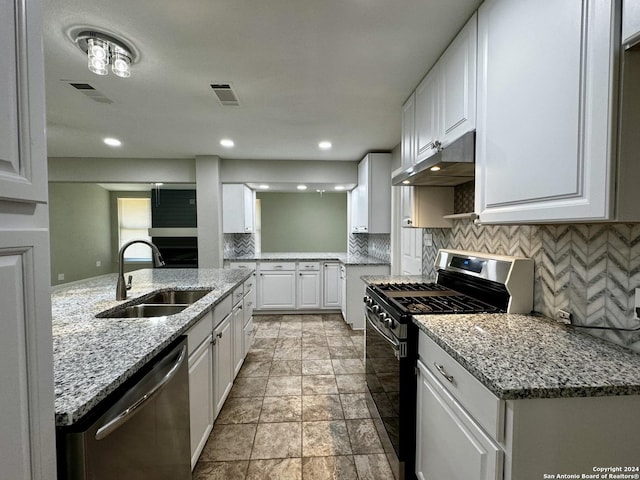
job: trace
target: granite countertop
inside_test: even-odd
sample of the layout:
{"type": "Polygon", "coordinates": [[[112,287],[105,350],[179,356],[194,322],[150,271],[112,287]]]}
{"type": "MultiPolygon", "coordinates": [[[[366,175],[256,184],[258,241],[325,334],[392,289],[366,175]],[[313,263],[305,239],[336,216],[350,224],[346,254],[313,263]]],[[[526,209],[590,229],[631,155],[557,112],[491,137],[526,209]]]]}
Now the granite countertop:
{"type": "Polygon", "coordinates": [[[133,288],[129,291],[127,300],[115,301],[117,274],[110,274],[52,288],[52,316],[55,400],[55,420],[58,427],[75,423],[173,341],[185,332],[235,288],[251,275],[252,271],[233,269],[145,269],[127,273],[133,276],[133,288]],[[126,319],[96,318],[96,314],[114,307],[134,303],[137,298],[157,290],[165,290],[170,288],[183,289],[213,289],[210,293],[178,314],[163,317],[126,319]]]}
{"type": "MultiPolygon", "coordinates": [[[[506,399],[632,395],[640,394],[640,355],[627,349],[595,337],[573,327],[566,326],[542,316],[518,314],[463,314],[459,315],[419,315],[413,317],[414,323],[459,363],[499,398],[506,399]]],[[[421,276],[371,276],[363,277],[367,283],[408,283],[422,280],[421,276]]]]}
{"type": "Polygon", "coordinates": [[[299,260],[306,261],[337,261],[347,265],[389,265],[390,261],[364,255],[354,255],[342,252],[265,252],[246,255],[224,257],[227,261],[259,261],[263,260],[280,261],[295,261],[299,260]]]}

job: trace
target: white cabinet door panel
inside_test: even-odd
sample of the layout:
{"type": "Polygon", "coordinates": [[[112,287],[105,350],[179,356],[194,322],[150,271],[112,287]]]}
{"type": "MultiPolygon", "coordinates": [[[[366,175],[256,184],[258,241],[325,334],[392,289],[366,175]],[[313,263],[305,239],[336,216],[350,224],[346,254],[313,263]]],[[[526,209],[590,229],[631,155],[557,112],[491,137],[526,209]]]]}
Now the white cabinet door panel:
{"type": "Polygon", "coordinates": [[[297,307],[303,309],[315,309],[320,308],[320,271],[303,271],[298,273],[298,280],[296,300],[297,307]]]}
{"type": "Polygon", "coordinates": [[[189,392],[190,414],[191,454],[191,468],[193,469],[206,442],[213,425],[213,363],[211,339],[211,334],[192,354],[189,358],[189,392]]]}
{"type": "Polygon", "coordinates": [[[228,315],[225,319],[213,332],[214,352],[213,358],[214,376],[214,419],[218,415],[230,391],[233,384],[233,334],[232,315],[228,315]]]}
{"type": "Polygon", "coordinates": [[[421,161],[431,156],[437,152],[435,142],[438,138],[440,129],[439,125],[440,113],[440,73],[437,63],[434,67],[416,89],[415,122],[415,136],[416,162],[421,161]]]}
{"type": "Polygon", "coordinates": [[[244,336],[243,330],[244,324],[244,318],[242,304],[239,304],[233,309],[232,314],[233,347],[233,378],[236,377],[244,361],[244,346],[243,348],[244,336]]]}
{"type": "Polygon", "coordinates": [[[609,192],[611,187],[610,156],[612,142],[610,97],[612,74],[610,68],[613,53],[611,28],[613,11],[611,1],[590,0],[585,2],[546,0],[535,2],[514,2],[499,0],[488,0],[480,7],[478,17],[478,88],[476,208],[483,223],[591,218],[602,219],[610,215],[609,192]]]}
{"type": "Polygon", "coordinates": [[[326,263],[323,267],[323,308],[341,308],[341,293],[342,289],[341,272],[342,266],[338,263],[326,263]]]}
{"type": "Polygon", "coordinates": [[[24,201],[46,202],[48,198],[46,164],[46,151],[44,113],[44,91],[43,56],[41,48],[41,29],[40,2],[31,2],[3,0],[0,4],[0,53],[0,198],[24,201]]]}
{"type": "Polygon", "coordinates": [[[415,144],[415,93],[413,93],[403,106],[402,111],[402,125],[401,148],[401,167],[404,169],[408,168],[415,164],[416,159],[415,144]]]}
{"type": "Polygon", "coordinates": [[[443,479],[452,480],[498,480],[502,478],[502,451],[466,413],[422,364],[418,362],[419,369],[417,399],[416,475],[421,480],[443,479]]]}
{"type": "Polygon", "coordinates": [[[259,291],[259,299],[260,303],[259,308],[264,309],[294,309],[296,306],[296,279],[295,271],[267,271],[260,273],[258,285],[259,291]]]}

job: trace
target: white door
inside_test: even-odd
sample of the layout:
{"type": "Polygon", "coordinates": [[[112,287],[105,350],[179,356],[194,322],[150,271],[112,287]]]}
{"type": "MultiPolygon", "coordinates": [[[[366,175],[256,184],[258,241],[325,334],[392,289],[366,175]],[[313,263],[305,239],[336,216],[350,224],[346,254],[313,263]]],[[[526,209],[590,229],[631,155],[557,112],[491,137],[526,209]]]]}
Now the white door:
{"type": "Polygon", "coordinates": [[[214,352],[213,358],[214,380],[214,419],[218,415],[225,401],[232,386],[233,380],[233,347],[232,316],[230,313],[225,319],[213,332],[214,352]]]}
{"type": "Polygon", "coordinates": [[[0,0],[0,325],[0,410],[2,430],[0,444],[0,478],[23,480],[48,480],[56,477],[51,323],[47,189],[43,57],[41,35],[41,1],[0,0]]]}
{"type": "Polygon", "coordinates": [[[416,413],[416,475],[419,480],[445,479],[450,480],[497,480],[502,478],[502,452],[466,412],[457,403],[420,361],[418,363],[419,373],[418,377],[416,413]]]}
{"type": "Polygon", "coordinates": [[[422,275],[422,261],[423,239],[423,230],[418,228],[401,228],[401,271],[402,275],[422,275]]]}

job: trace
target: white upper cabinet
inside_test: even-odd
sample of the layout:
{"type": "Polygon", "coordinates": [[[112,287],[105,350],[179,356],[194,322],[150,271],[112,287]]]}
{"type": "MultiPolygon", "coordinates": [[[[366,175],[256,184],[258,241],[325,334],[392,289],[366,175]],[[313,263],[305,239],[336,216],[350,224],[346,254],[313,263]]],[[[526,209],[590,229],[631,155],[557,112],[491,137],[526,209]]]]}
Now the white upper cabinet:
{"type": "Polygon", "coordinates": [[[1,1],[0,6],[0,17],[4,20],[0,29],[0,145],[0,199],[46,203],[48,198],[46,163],[38,160],[46,157],[44,91],[44,81],[39,3],[27,6],[26,2],[10,1],[1,1]]]}
{"type": "Polygon", "coordinates": [[[623,42],[627,48],[640,42],[640,2],[637,0],[623,0],[623,15],[622,38],[623,42]]]}
{"type": "Polygon", "coordinates": [[[242,184],[223,184],[223,233],[254,233],[254,228],[255,194],[250,188],[242,184]]]}
{"type": "Polygon", "coordinates": [[[477,17],[475,13],[415,90],[415,115],[412,123],[411,116],[411,97],[403,108],[402,156],[403,167],[408,167],[431,156],[466,133],[475,129],[476,123],[476,69],[477,47],[477,17]],[[414,129],[413,140],[415,144],[410,141],[411,134],[404,129],[414,129]],[[410,162],[412,156],[414,161],[410,162]]]}
{"type": "Polygon", "coordinates": [[[410,167],[415,163],[416,156],[415,127],[415,91],[405,103],[402,108],[401,151],[401,166],[403,170],[410,167]]]}
{"type": "Polygon", "coordinates": [[[476,177],[476,211],[484,223],[512,223],[601,220],[614,219],[613,197],[615,136],[612,128],[615,116],[615,53],[618,43],[616,23],[618,2],[611,0],[547,0],[535,1],[485,0],[478,12],[478,101],[476,177]]]}
{"type": "Polygon", "coordinates": [[[351,229],[353,233],[370,233],[374,234],[385,233],[390,233],[391,201],[391,155],[384,153],[375,153],[366,155],[358,166],[358,186],[351,192],[351,229]]]}

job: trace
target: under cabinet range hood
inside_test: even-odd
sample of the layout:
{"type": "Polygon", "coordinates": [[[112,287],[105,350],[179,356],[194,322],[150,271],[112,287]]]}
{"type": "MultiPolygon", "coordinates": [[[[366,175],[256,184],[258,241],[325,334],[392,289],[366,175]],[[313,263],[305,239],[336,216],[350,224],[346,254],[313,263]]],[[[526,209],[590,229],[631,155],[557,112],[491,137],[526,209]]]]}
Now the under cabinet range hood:
{"type": "Polygon", "coordinates": [[[474,179],[475,173],[475,131],[467,133],[460,138],[430,157],[392,177],[392,185],[397,186],[453,186],[468,182],[474,179]]]}

